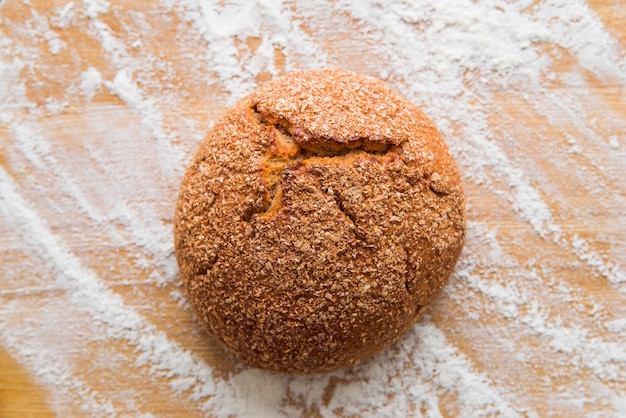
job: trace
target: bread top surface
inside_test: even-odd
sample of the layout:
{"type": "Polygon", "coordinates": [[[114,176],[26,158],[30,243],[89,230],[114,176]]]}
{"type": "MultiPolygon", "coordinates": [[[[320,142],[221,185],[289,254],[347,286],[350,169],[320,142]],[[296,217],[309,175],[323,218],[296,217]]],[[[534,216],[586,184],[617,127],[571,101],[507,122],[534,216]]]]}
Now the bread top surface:
{"type": "Polygon", "coordinates": [[[252,100],[268,122],[288,125],[292,137],[301,145],[316,143],[332,146],[339,144],[345,148],[352,147],[361,142],[389,144],[397,145],[411,138],[424,121],[425,117],[415,118],[415,112],[422,113],[406,99],[378,80],[346,71],[328,70],[317,72],[300,72],[289,75],[289,82],[267,83],[253,93],[252,100]]]}
{"type": "Polygon", "coordinates": [[[442,289],[460,254],[465,232],[464,199],[457,168],[436,128],[417,107],[379,81],[347,71],[330,70],[295,73],[265,84],[228,111],[205,138],[186,173],[181,188],[175,218],[175,246],[180,269],[192,304],[213,335],[252,366],[290,373],[319,373],[354,364],[381,350],[408,329],[442,289]]]}

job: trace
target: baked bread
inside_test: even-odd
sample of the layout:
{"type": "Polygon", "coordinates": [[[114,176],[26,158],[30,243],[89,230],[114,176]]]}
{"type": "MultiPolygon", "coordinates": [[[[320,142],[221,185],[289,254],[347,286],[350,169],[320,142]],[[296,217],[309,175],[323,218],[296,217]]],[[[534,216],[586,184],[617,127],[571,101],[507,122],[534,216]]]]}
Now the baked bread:
{"type": "Polygon", "coordinates": [[[461,252],[465,233],[464,197],[457,167],[437,129],[416,106],[381,81],[348,71],[326,70],[293,73],[266,83],[230,109],[206,136],[184,176],[175,213],[175,244],[177,259],[189,299],[211,334],[250,366],[294,374],[311,374],[327,372],[360,362],[387,347],[411,327],[444,286],[461,252]]]}

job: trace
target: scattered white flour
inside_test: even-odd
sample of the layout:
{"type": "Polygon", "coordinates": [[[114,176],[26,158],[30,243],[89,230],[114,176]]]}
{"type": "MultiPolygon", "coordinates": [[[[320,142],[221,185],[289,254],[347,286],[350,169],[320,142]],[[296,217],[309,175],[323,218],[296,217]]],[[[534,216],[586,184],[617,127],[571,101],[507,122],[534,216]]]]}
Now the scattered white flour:
{"type": "Polygon", "coordinates": [[[609,137],[609,143],[610,147],[614,149],[618,149],[620,145],[617,135],[612,135],[614,136],[609,137]]]}
{"type": "Polygon", "coordinates": [[[96,68],[90,67],[80,75],[80,90],[85,97],[86,101],[90,102],[93,98],[96,92],[101,88],[102,82],[102,78],[100,74],[96,68]]]}
{"type": "Polygon", "coordinates": [[[46,392],[49,405],[59,416],[166,416],[175,411],[185,416],[263,417],[315,415],[328,416],[626,416],[626,200],[623,107],[616,109],[598,99],[593,88],[608,85],[622,92],[626,87],[626,50],[587,4],[580,0],[426,0],[417,2],[370,0],[322,2],[162,0],[151,8],[123,9],[104,0],[83,0],[45,11],[30,2],[0,1],[0,237],[4,238],[0,284],[0,343],[31,373],[46,392]],[[247,368],[222,352],[209,359],[201,348],[211,344],[185,302],[173,251],[172,218],[176,194],[186,163],[220,112],[253,89],[261,79],[298,69],[343,67],[381,77],[418,104],[439,126],[463,172],[468,204],[468,242],[450,283],[428,315],[390,349],[354,369],[316,377],[286,377],[247,368]],[[597,224],[597,210],[611,214],[612,228],[597,224]],[[526,117],[545,120],[545,130],[525,125],[526,117]],[[96,49],[83,50],[78,38],[95,43],[96,49]],[[25,12],[17,17],[4,12],[15,7],[25,12]],[[564,177],[574,184],[566,191],[564,177]],[[68,56],[61,68],[56,60],[68,56]]]}

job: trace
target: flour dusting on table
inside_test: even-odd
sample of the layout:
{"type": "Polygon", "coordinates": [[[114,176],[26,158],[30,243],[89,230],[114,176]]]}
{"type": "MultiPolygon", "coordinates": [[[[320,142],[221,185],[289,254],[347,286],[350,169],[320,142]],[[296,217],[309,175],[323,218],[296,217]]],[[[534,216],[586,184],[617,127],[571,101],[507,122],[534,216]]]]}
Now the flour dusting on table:
{"type": "MultiPolygon", "coordinates": [[[[377,416],[626,416],[626,187],[623,180],[626,174],[626,49],[614,31],[582,0],[429,0],[417,2],[372,0],[321,2],[163,0],[150,8],[129,2],[126,7],[103,0],[86,0],[57,7],[7,0],[0,3],[0,236],[4,243],[0,284],[0,342],[45,390],[50,408],[60,416],[169,416],[377,416]],[[443,295],[412,330],[391,348],[356,368],[322,376],[290,378],[244,367],[210,340],[186,304],[173,251],[172,219],[177,191],[185,168],[201,139],[223,111],[266,79],[297,69],[350,68],[382,79],[420,106],[440,129],[462,171],[468,207],[468,235],[463,255],[443,295]],[[613,103],[594,93],[599,88],[612,89],[617,99],[613,103]],[[611,225],[599,224],[598,210],[611,215],[611,225]],[[542,120],[541,130],[523,123],[526,117],[542,120]]],[[[612,12],[624,13],[616,1],[612,12]]]]}

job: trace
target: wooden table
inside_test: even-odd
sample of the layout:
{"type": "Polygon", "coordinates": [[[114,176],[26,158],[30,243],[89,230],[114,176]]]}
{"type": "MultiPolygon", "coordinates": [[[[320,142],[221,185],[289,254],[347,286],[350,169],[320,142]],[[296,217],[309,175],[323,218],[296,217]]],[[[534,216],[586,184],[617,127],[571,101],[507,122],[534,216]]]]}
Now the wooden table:
{"type": "Polygon", "coordinates": [[[402,3],[366,4],[363,9],[336,3],[286,1],[281,9],[267,2],[249,9],[223,2],[214,9],[189,2],[173,6],[119,0],[75,2],[3,0],[0,5],[0,417],[152,415],[156,416],[247,415],[376,415],[380,413],[437,416],[626,416],[626,4],[619,0],[561,1],[568,6],[554,11],[544,2],[502,3],[497,9],[462,0],[413,9],[402,3]],[[185,301],[176,270],[171,240],[173,206],[185,165],[209,127],[229,105],[260,82],[287,71],[321,66],[343,67],[381,77],[420,105],[441,127],[463,173],[468,205],[468,236],[465,252],[446,290],[413,331],[396,346],[354,370],[315,378],[289,378],[246,369],[205,334],[185,301]],[[457,41],[460,49],[411,50],[407,45],[437,45],[437,36],[457,41]],[[488,51],[503,45],[521,45],[518,51],[488,51]],[[493,37],[480,40],[487,27],[494,27],[493,37]],[[474,22],[459,19],[478,9],[474,22]]]}

